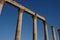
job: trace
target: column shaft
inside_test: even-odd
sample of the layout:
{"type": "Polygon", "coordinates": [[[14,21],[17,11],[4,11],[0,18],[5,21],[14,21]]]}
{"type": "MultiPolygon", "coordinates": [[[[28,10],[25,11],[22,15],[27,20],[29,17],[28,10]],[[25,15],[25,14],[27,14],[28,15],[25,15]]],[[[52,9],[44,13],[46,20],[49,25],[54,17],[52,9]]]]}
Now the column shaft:
{"type": "Polygon", "coordinates": [[[23,10],[22,9],[18,11],[18,17],[17,26],[16,31],[15,40],[21,40],[21,32],[22,26],[22,22],[23,10]]]}
{"type": "Polygon", "coordinates": [[[33,40],[37,40],[37,20],[36,16],[33,16],[33,40]]]}
{"type": "Polygon", "coordinates": [[[4,0],[0,0],[0,14],[1,14],[4,3],[4,0]]]}
{"type": "Polygon", "coordinates": [[[52,26],[51,30],[52,28],[52,32],[53,40],[56,40],[56,35],[54,26],[52,26]]]}
{"type": "Polygon", "coordinates": [[[42,23],[44,23],[44,30],[45,40],[49,40],[48,35],[48,31],[47,22],[46,21],[42,23]]]}

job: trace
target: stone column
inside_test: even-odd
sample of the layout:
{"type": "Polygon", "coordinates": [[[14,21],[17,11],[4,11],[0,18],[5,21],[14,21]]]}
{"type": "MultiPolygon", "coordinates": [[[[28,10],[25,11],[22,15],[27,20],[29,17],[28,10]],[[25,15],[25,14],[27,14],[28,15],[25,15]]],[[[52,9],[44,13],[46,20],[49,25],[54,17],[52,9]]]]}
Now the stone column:
{"type": "Polygon", "coordinates": [[[60,40],[60,29],[58,29],[59,38],[60,40]]]}
{"type": "Polygon", "coordinates": [[[21,40],[21,34],[22,26],[22,22],[23,10],[22,9],[18,11],[18,17],[17,26],[16,31],[15,40],[21,40]]]}
{"type": "Polygon", "coordinates": [[[1,14],[3,6],[5,1],[4,0],[0,0],[0,14],[1,14]]]}
{"type": "Polygon", "coordinates": [[[52,31],[53,40],[57,40],[56,39],[55,27],[53,26],[51,27],[52,31]]]}
{"type": "Polygon", "coordinates": [[[33,17],[33,40],[37,40],[37,19],[36,15],[34,16],[33,17]]]}
{"type": "Polygon", "coordinates": [[[48,31],[47,22],[45,21],[43,21],[44,26],[44,30],[45,40],[49,40],[48,35],[48,31]]]}

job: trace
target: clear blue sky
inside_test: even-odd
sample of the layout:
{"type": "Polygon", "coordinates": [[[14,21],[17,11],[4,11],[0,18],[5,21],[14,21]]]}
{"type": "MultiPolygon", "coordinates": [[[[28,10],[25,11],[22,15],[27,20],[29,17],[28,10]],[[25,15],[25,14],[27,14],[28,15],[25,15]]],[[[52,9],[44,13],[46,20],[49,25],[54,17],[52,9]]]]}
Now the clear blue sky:
{"type": "MultiPolygon", "coordinates": [[[[60,0],[14,0],[17,2],[28,8],[33,11],[46,18],[46,19],[48,23],[48,30],[49,36],[49,40],[54,40],[52,39],[51,26],[54,25],[56,29],[56,32],[57,40],[59,40],[58,35],[58,34],[57,30],[60,29],[60,0]]],[[[2,13],[0,16],[0,40],[14,40],[15,36],[14,38],[15,34],[16,28],[18,13],[18,8],[16,8],[13,6],[6,3],[5,2],[2,13]]],[[[32,16],[24,12],[23,18],[23,22],[22,25],[23,23],[22,27],[22,31],[21,40],[32,40],[32,31],[33,25],[32,20],[32,16]]],[[[43,22],[42,24],[41,20],[38,19],[37,21],[38,23],[37,22],[38,32],[38,40],[44,40],[44,31],[43,22]]]]}

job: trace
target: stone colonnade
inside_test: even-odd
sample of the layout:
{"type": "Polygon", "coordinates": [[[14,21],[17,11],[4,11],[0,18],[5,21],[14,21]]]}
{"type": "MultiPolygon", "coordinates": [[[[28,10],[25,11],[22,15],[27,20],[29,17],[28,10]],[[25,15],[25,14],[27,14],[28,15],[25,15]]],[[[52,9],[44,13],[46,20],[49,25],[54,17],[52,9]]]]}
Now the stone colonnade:
{"type": "MultiPolygon", "coordinates": [[[[22,21],[23,11],[25,11],[21,9],[18,14],[18,16],[17,27],[16,31],[15,40],[20,40],[21,38],[21,33],[22,25],[22,21]]],[[[33,17],[32,15],[33,23],[33,40],[37,40],[37,16],[36,13],[33,17]]],[[[43,20],[44,28],[45,40],[48,40],[48,32],[47,23],[48,22],[44,21],[43,20]]]]}
{"type": "MultiPolygon", "coordinates": [[[[44,26],[44,34],[45,40],[49,40],[48,35],[48,31],[47,22],[45,18],[40,15],[39,15],[36,13],[23,6],[22,5],[17,3],[17,2],[10,0],[1,0],[0,3],[0,13],[1,13],[3,6],[5,2],[9,4],[13,5],[13,6],[18,8],[18,16],[17,25],[16,29],[15,40],[21,40],[21,36],[22,26],[22,22],[23,12],[27,12],[28,14],[32,15],[33,23],[33,40],[37,40],[37,18],[41,20],[43,22],[44,26]]],[[[56,36],[54,27],[52,27],[53,40],[56,40],[56,36]]],[[[59,31],[59,33],[60,33],[60,32],[59,31]]]]}

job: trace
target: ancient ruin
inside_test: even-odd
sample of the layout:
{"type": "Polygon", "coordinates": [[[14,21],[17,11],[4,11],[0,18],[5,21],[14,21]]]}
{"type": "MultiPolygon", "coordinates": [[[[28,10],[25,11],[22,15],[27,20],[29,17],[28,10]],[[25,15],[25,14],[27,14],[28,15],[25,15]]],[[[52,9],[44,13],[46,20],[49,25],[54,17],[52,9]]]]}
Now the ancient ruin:
{"type": "MultiPolygon", "coordinates": [[[[41,20],[43,22],[44,26],[44,33],[45,37],[44,35],[45,39],[45,40],[49,40],[48,35],[48,30],[47,23],[46,19],[37,13],[34,12],[25,7],[20,4],[19,4],[16,2],[12,0],[1,0],[0,3],[0,12],[1,14],[4,3],[7,3],[12,5],[13,6],[18,8],[19,9],[18,12],[18,18],[16,31],[15,40],[20,40],[21,38],[21,32],[22,28],[21,30],[22,26],[22,20],[23,12],[27,12],[28,14],[32,15],[33,23],[33,40],[37,40],[37,18],[41,20]]],[[[56,40],[55,28],[53,26],[52,29],[53,40],[56,40]]],[[[59,30],[59,34],[60,36],[60,32],[59,30]]]]}

